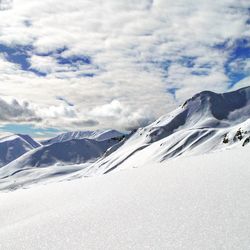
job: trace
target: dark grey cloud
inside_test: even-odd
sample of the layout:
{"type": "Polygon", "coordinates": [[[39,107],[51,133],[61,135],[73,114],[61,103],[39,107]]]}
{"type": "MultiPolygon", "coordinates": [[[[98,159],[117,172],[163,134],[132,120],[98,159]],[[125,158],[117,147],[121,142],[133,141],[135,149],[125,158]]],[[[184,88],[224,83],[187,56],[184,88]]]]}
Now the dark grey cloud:
{"type": "Polygon", "coordinates": [[[92,127],[100,125],[98,124],[100,123],[96,120],[88,119],[89,120],[84,120],[74,121],[73,124],[74,125],[78,127],[84,127],[82,128],[87,127],[92,127]]]}
{"type": "Polygon", "coordinates": [[[0,121],[3,122],[40,122],[42,119],[36,115],[34,111],[33,110],[29,108],[29,104],[27,102],[21,103],[23,104],[20,103],[15,99],[9,102],[5,101],[4,99],[0,98],[0,121]]]}

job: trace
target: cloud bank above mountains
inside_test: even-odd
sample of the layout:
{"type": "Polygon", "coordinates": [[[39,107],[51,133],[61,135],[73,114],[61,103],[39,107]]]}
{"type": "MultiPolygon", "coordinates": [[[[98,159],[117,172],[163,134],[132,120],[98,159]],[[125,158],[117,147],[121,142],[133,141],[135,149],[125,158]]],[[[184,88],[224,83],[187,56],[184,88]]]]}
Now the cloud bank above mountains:
{"type": "Polygon", "coordinates": [[[129,129],[144,125],[172,109],[198,91],[209,90],[220,92],[249,85],[250,81],[250,2],[246,0],[222,0],[218,1],[200,0],[140,0],[136,1],[126,0],[74,0],[70,1],[48,0],[41,1],[25,0],[6,1],[2,0],[0,4],[0,110],[5,110],[0,117],[0,124],[11,122],[31,123],[37,126],[69,129],[98,128],[114,127],[120,129],[129,129]]]}

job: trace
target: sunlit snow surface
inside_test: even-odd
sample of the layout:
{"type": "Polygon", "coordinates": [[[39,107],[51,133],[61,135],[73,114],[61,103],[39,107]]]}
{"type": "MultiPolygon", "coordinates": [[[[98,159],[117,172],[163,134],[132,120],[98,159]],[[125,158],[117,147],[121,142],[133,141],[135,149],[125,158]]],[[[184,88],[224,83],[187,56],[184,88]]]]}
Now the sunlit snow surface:
{"type": "Polygon", "coordinates": [[[128,169],[93,178],[86,178],[38,186],[28,189],[19,189],[14,192],[0,193],[0,249],[8,250],[59,249],[80,249],[223,249],[249,249],[250,243],[250,191],[249,144],[247,146],[204,155],[179,158],[162,163],[149,162],[145,164],[138,163],[138,168],[131,167],[128,169]]]}

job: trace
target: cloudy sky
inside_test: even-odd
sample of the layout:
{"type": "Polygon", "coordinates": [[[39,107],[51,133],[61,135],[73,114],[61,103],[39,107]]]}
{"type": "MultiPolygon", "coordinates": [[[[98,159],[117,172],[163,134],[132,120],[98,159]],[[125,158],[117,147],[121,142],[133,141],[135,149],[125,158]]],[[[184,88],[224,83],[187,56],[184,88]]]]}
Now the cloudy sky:
{"type": "Polygon", "coordinates": [[[197,92],[207,90],[222,92],[250,85],[250,0],[244,0],[113,0],[73,0],[69,1],[55,0],[0,0],[0,133],[12,132],[29,133],[36,137],[47,137],[60,131],[111,128],[126,130],[145,125],[176,107],[197,92]]]}

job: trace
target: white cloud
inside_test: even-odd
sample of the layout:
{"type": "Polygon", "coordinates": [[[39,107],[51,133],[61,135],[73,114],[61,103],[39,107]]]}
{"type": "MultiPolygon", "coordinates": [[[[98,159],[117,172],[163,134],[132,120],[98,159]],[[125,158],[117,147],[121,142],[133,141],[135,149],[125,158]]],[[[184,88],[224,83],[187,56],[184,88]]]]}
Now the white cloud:
{"type": "Polygon", "coordinates": [[[11,0],[0,0],[0,10],[3,11],[10,9],[12,6],[13,1],[11,0]]]}
{"type": "Polygon", "coordinates": [[[3,131],[2,132],[0,127],[0,138],[2,138],[12,135],[12,133],[3,131]]]}
{"type": "Polygon", "coordinates": [[[250,58],[246,58],[248,59],[237,59],[229,64],[230,67],[232,72],[235,73],[241,73],[250,74],[250,58]]]}
{"type": "MultiPolygon", "coordinates": [[[[70,1],[48,0],[41,1],[23,0],[16,0],[9,9],[0,12],[0,44],[15,47],[22,45],[28,45],[34,48],[29,54],[29,61],[33,69],[48,75],[41,77],[32,72],[24,71],[16,64],[8,62],[3,54],[0,59],[0,95],[13,96],[18,100],[26,99],[32,104],[34,112],[44,120],[38,125],[73,128],[77,127],[114,127],[125,128],[139,126],[167,112],[198,91],[206,89],[221,92],[227,89],[229,80],[225,72],[224,65],[229,57],[229,51],[237,39],[250,37],[250,28],[248,23],[250,2],[246,0],[222,0],[218,1],[198,0],[179,0],[175,1],[165,0],[105,0],[74,0],[70,1]],[[59,56],[66,58],[77,56],[87,56],[91,58],[90,65],[80,61],[72,63],[59,64],[59,56]],[[62,96],[74,103],[74,108],[58,102],[56,96],[62,96]],[[229,49],[224,51],[216,49],[215,45],[227,42],[229,49]],[[166,91],[171,88],[177,88],[176,99],[166,91]],[[187,58],[193,58],[192,67],[185,65],[187,58]],[[116,118],[111,121],[107,114],[107,110],[116,118]],[[66,48],[61,54],[56,50],[66,48]]],[[[244,70],[249,68],[248,61],[236,63],[230,67],[236,68],[244,64],[244,70]]],[[[237,86],[246,85],[241,82],[237,86]]]]}
{"type": "Polygon", "coordinates": [[[111,127],[113,122],[114,123],[121,129],[125,129],[132,130],[132,129],[147,125],[148,123],[153,121],[153,119],[152,114],[151,114],[146,110],[142,108],[135,110],[132,109],[132,108],[125,105],[119,101],[118,100],[114,100],[109,103],[95,108],[89,112],[90,117],[92,117],[95,119],[99,119],[102,123],[106,124],[108,123],[111,127]]]}
{"type": "Polygon", "coordinates": [[[233,88],[233,90],[237,90],[236,89],[250,86],[250,76],[249,76],[247,77],[246,77],[238,82],[233,88]]]}
{"type": "Polygon", "coordinates": [[[3,74],[10,74],[10,75],[14,74],[14,72],[19,70],[19,66],[15,64],[9,62],[5,59],[4,55],[1,55],[0,53],[0,73],[3,74]]]}
{"type": "Polygon", "coordinates": [[[30,59],[29,58],[30,65],[31,63],[31,68],[43,73],[47,73],[45,74],[51,73],[58,70],[59,65],[57,64],[56,59],[50,56],[42,56],[32,55],[30,59]]]}

